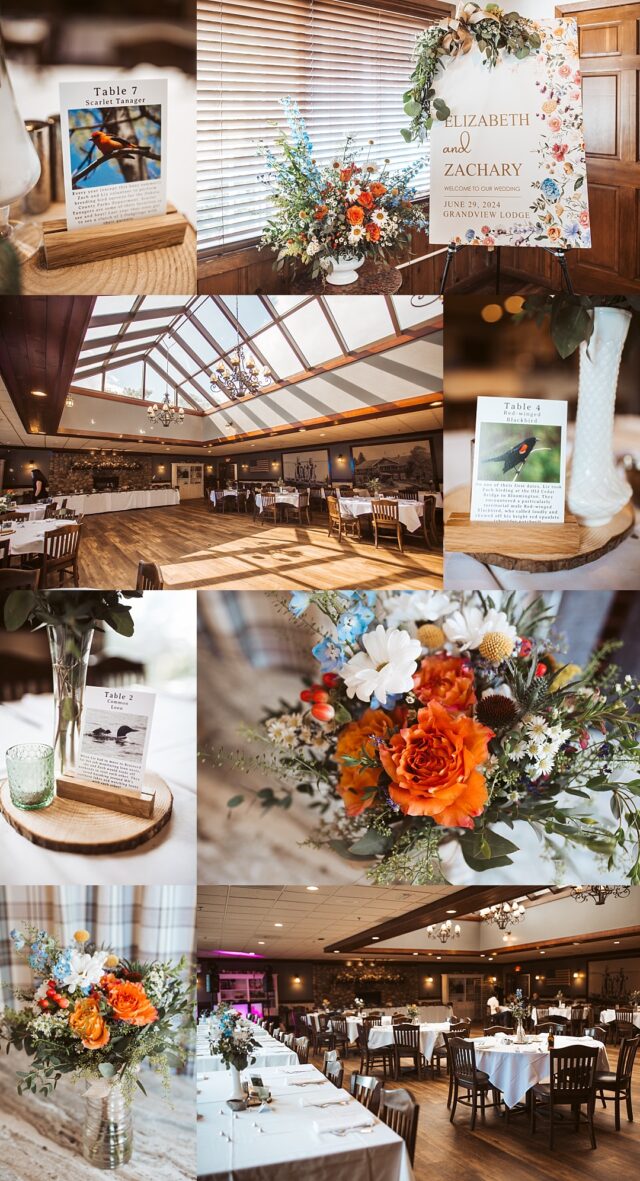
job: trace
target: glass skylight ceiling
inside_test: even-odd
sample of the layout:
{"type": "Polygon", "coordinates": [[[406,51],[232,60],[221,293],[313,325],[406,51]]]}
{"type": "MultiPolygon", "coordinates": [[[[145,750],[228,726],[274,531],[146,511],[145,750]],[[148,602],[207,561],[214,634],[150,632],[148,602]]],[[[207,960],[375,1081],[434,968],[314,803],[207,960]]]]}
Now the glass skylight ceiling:
{"type": "Polygon", "coordinates": [[[179,405],[206,412],[231,405],[221,387],[210,380],[216,362],[236,349],[238,336],[260,365],[267,365],[276,384],[291,381],[311,370],[349,354],[355,357],[370,345],[411,329],[439,314],[439,306],[412,307],[410,296],[362,296],[352,299],[341,296],[233,296],[159,297],[152,296],[98,297],[73,378],[73,385],[124,396],[161,401],[167,389],[179,405]]]}

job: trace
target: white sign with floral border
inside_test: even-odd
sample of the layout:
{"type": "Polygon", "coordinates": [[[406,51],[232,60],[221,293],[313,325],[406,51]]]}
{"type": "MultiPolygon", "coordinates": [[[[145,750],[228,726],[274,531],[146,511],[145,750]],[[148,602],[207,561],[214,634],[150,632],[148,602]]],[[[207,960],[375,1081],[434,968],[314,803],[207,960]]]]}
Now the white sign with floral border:
{"type": "Polygon", "coordinates": [[[532,246],[559,249],[591,247],[577,26],[574,20],[534,21],[542,42],[540,50],[521,60],[503,51],[495,68],[489,69],[476,43],[469,52],[448,59],[434,81],[435,96],[443,98],[451,114],[445,121],[435,120],[431,133],[430,241],[483,246],[532,246]]]}

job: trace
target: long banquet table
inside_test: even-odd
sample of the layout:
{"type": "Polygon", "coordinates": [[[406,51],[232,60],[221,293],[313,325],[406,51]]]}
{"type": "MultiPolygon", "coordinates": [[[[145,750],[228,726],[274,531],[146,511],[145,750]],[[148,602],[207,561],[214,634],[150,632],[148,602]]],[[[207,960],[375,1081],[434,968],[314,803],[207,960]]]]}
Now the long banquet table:
{"type": "MultiPolygon", "coordinates": [[[[297,1181],[303,1175],[316,1181],[414,1181],[404,1140],[343,1091],[338,1091],[313,1065],[296,1069],[266,1069],[261,1072],[263,1083],[270,1088],[273,1097],[267,1113],[254,1108],[234,1114],[226,1104],[230,1083],[227,1075],[219,1072],[198,1080],[197,1169],[199,1181],[297,1181]]],[[[248,1079],[251,1069],[242,1075],[248,1079]]]]}
{"type": "MultiPolygon", "coordinates": [[[[474,1043],[477,1067],[488,1074],[491,1082],[502,1094],[509,1109],[524,1102],[528,1091],[537,1084],[550,1081],[550,1053],[547,1047],[546,1035],[540,1035],[540,1041],[530,1041],[523,1045],[517,1045],[512,1041],[506,1041],[503,1034],[498,1036],[472,1039],[474,1043]]],[[[599,1052],[597,1066],[598,1071],[610,1070],[604,1044],[588,1037],[581,1038],[559,1035],[555,1039],[555,1048],[560,1049],[570,1046],[595,1047],[599,1052]]]]}
{"type": "MultiPolygon", "coordinates": [[[[290,1067],[298,1065],[298,1055],[283,1043],[270,1035],[264,1030],[257,1026],[252,1026],[252,1032],[254,1039],[260,1043],[260,1047],[252,1052],[255,1061],[252,1065],[254,1069],[261,1069],[269,1067],[290,1067]]],[[[211,1073],[226,1070],[224,1062],[219,1055],[212,1055],[210,1051],[210,1039],[215,1040],[216,1034],[215,1030],[203,1033],[199,1028],[196,1047],[196,1067],[198,1075],[206,1078],[211,1073]]]]}
{"type": "Polygon", "coordinates": [[[178,504],[181,500],[178,488],[156,488],[141,490],[96,492],[82,495],[57,496],[53,498],[59,505],[66,499],[66,508],[74,512],[89,515],[146,508],[159,507],[178,504]]]}

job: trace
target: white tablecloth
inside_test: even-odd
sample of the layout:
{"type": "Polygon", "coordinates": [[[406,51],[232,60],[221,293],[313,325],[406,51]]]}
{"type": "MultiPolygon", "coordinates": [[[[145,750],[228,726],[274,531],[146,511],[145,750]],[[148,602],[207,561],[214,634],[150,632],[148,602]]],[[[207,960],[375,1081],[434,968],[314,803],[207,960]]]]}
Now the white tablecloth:
{"type": "MultiPolygon", "coordinates": [[[[421,519],[424,513],[424,505],[422,501],[406,500],[398,500],[398,513],[400,521],[411,533],[421,529],[421,519]]],[[[372,499],[365,497],[341,497],[338,502],[342,517],[355,517],[363,515],[372,515],[372,499]]]]}
{"type": "Polygon", "coordinates": [[[313,1066],[299,1076],[318,1084],[301,1087],[290,1085],[297,1077],[275,1069],[261,1071],[264,1084],[270,1088],[273,1098],[268,1114],[258,1114],[257,1107],[234,1115],[224,1103],[231,1089],[228,1074],[218,1072],[198,1081],[197,1170],[199,1181],[282,1181],[298,1181],[304,1176],[317,1181],[414,1181],[405,1143],[384,1123],[376,1123],[373,1132],[352,1131],[342,1137],[314,1130],[314,1121],[351,1119],[354,1123],[370,1120],[370,1114],[353,1100],[343,1107],[333,1106],[323,1109],[308,1105],[313,1101],[323,1103],[341,1096],[347,1101],[347,1094],[338,1092],[313,1066]]]}
{"type": "MultiPolygon", "coordinates": [[[[450,1031],[450,1024],[446,1023],[432,1023],[420,1025],[420,1050],[424,1058],[429,1061],[436,1047],[443,1044],[442,1033],[450,1031]]],[[[393,1027],[382,1026],[370,1028],[368,1044],[369,1049],[378,1049],[395,1044],[395,1035],[393,1027]]]]}
{"type": "Polygon", "coordinates": [[[12,527],[14,532],[9,535],[9,555],[16,555],[32,553],[42,553],[44,549],[44,539],[46,533],[72,523],[68,521],[52,520],[26,520],[22,522],[13,522],[12,527]]]}
{"type": "MultiPolygon", "coordinates": [[[[609,1009],[607,1010],[602,1010],[600,1014],[600,1022],[603,1023],[608,1024],[616,1020],[616,1013],[615,1009],[609,1009]]],[[[634,1024],[640,1029],[640,1009],[635,1009],[633,1018],[634,1024]]],[[[625,1006],[621,1006],[621,1008],[625,1008],[625,1006]]]]}
{"type": "MultiPolygon", "coordinates": [[[[252,1065],[256,1069],[271,1067],[285,1067],[298,1065],[298,1056],[278,1039],[270,1035],[262,1028],[251,1023],[253,1039],[260,1043],[259,1048],[253,1051],[255,1061],[252,1065]]],[[[196,1046],[196,1069],[199,1076],[227,1069],[220,1055],[212,1055],[210,1051],[210,1040],[216,1040],[215,1019],[211,1028],[204,1033],[199,1028],[196,1046]]]]}
{"type": "Polygon", "coordinates": [[[229,489],[221,490],[211,489],[209,495],[211,502],[215,505],[218,501],[228,497],[238,498],[244,494],[237,491],[239,490],[229,489]]]}
{"type": "MultiPolygon", "coordinates": [[[[169,822],[157,836],[136,850],[117,854],[90,856],[58,852],[34,845],[21,836],[0,816],[0,860],[2,884],[115,884],[191,884],[197,881],[196,856],[196,712],[195,699],[157,693],[150,737],[147,770],[163,776],[174,795],[173,814],[169,822]]],[[[0,778],[6,775],[5,752],[14,743],[53,740],[53,697],[27,695],[19,701],[0,705],[0,778]]]]}
{"type": "Polygon", "coordinates": [[[66,508],[74,512],[89,515],[146,508],[159,507],[178,504],[181,497],[177,488],[160,488],[155,489],[103,492],[78,495],[57,496],[53,498],[59,505],[66,499],[66,508]]]}
{"type": "Polygon", "coordinates": [[[28,505],[16,506],[10,510],[12,513],[21,515],[28,520],[40,520],[44,519],[47,505],[41,502],[28,505]]]}
{"type": "MultiPolygon", "coordinates": [[[[295,491],[291,492],[275,492],[276,504],[285,504],[285,503],[297,508],[299,503],[299,491],[295,491]]],[[[256,493],[255,499],[256,505],[261,511],[262,508],[262,493],[256,493]]]]}
{"type": "MultiPolygon", "coordinates": [[[[548,1007],[548,1014],[549,1018],[556,1016],[560,1016],[570,1020],[572,1012],[571,1006],[560,1006],[556,1005],[548,1007]]],[[[539,1020],[548,1020],[545,1016],[538,1018],[538,1012],[534,1006],[531,1011],[531,1017],[535,1024],[539,1020]]],[[[546,1009],[547,1005],[541,1004],[539,1008],[546,1009]]]]}
{"type": "MultiPolygon", "coordinates": [[[[539,1046],[529,1043],[525,1046],[517,1046],[512,1043],[499,1045],[495,1039],[474,1039],[477,1069],[487,1072],[492,1084],[501,1091],[508,1107],[513,1107],[524,1100],[528,1091],[536,1084],[549,1081],[550,1071],[550,1055],[545,1036],[539,1046]],[[480,1041],[486,1042],[484,1047],[480,1041]]],[[[571,1045],[599,1048],[597,1069],[604,1072],[610,1068],[604,1044],[589,1038],[573,1038],[569,1036],[555,1036],[555,1046],[558,1050],[571,1045]]]]}

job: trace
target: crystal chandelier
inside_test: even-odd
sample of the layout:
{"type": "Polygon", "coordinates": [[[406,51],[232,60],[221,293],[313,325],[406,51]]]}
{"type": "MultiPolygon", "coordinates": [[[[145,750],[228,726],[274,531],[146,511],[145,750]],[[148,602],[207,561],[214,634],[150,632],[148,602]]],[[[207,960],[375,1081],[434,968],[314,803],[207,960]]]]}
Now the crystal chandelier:
{"type": "MultiPolygon", "coordinates": [[[[258,394],[272,382],[271,371],[265,366],[259,366],[252,356],[246,356],[245,347],[238,329],[236,347],[226,360],[220,359],[215,367],[215,371],[210,376],[210,387],[213,393],[218,389],[222,389],[230,400],[236,401],[248,396],[258,394]]],[[[235,318],[239,324],[238,310],[238,298],[236,295],[235,318]]]]}
{"type": "Polygon", "coordinates": [[[444,922],[438,927],[434,925],[427,926],[426,933],[429,938],[438,938],[443,944],[447,942],[451,939],[459,938],[461,934],[461,929],[458,923],[453,925],[450,919],[444,922]]]}
{"type": "Polygon", "coordinates": [[[589,900],[593,900],[596,906],[603,906],[609,897],[622,898],[627,898],[630,894],[630,887],[626,886],[616,886],[588,885],[586,886],[576,886],[572,888],[571,896],[575,901],[582,902],[589,900]]]}
{"type": "Polygon", "coordinates": [[[513,926],[525,919],[526,911],[522,904],[515,902],[511,903],[505,902],[480,910],[479,914],[482,919],[490,923],[496,924],[501,931],[507,931],[513,926]]]}
{"type": "Polygon", "coordinates": [[[172,405],[169,392],[169,367],[171,342],[167,342],[167,368],[164,398],[162,404],[150,404],[147,408],[147,415],[151,426],[158,424],[167,429],[174,424],[181,425],[184,420],[184,408],[178,407],[176,399],[172,405]]]}

